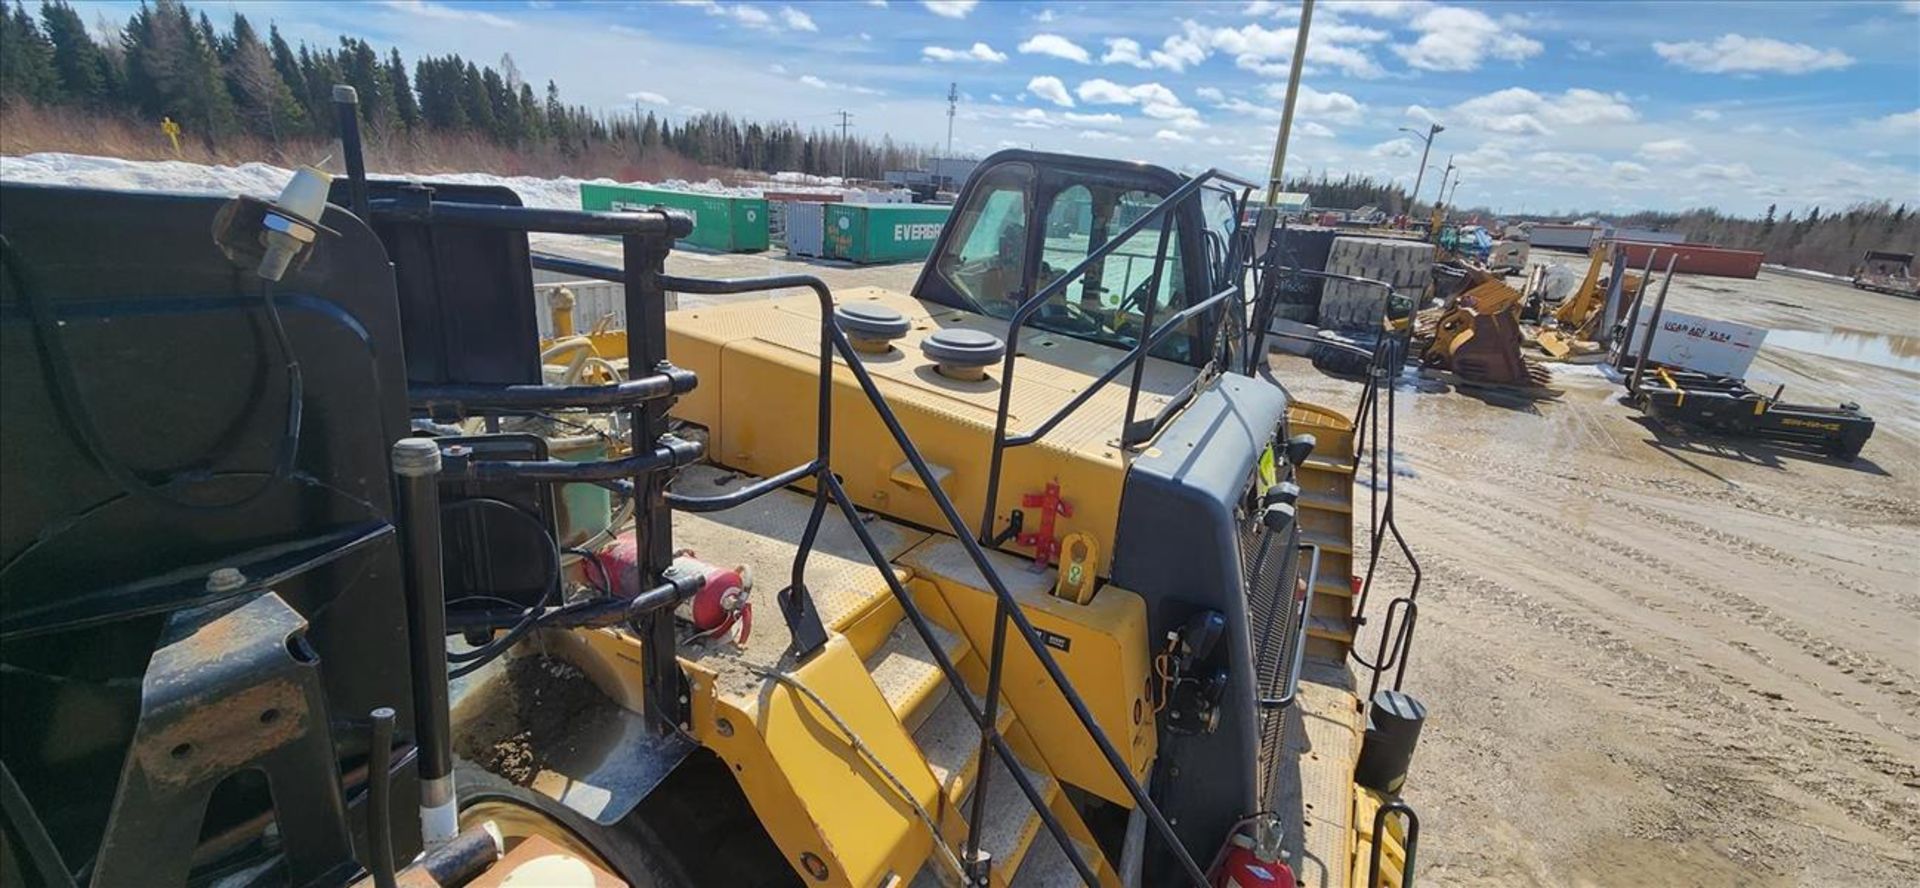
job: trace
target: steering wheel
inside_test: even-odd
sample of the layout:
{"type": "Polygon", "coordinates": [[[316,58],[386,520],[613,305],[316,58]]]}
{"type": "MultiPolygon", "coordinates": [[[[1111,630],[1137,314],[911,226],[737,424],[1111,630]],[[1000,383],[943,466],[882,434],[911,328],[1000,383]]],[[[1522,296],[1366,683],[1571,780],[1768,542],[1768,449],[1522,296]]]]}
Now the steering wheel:
{"type": "Polygon", "coordinates": [[[1059,332],[1081,335],[1097,334],[1105,331],[1104,325],[1093,315],[1071,301],[1049,301],[1041,306],[1035,313],[1038,318],[1047,322],[1051,327],[1059,332]]]}

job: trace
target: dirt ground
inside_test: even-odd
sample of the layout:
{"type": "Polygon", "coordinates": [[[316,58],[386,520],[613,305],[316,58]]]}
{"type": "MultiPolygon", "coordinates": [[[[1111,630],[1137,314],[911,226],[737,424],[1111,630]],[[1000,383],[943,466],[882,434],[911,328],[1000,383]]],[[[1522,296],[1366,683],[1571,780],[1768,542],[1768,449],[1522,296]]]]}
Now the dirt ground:
{"type": "MultiPolygon", "coordinates": [[[[1920,495],[1920,302],[1765,273],[1756,281],[1676,276],[1668,304],[1683,311],[1763,326],[1797,348],[1764,347],[1750,377],[1786,383],[1788,399],[1817,404],[1857,401],[1878,425],[1857,463],[1658,428],[1617,400],[1622,388],[1587,367],[1555,368],[1561,398],[1537,404],[1403,386],[1397,393],[1396,515],[1422,567],[1419,625],[1406,687],[1431,708],[1407,796],[1423,815],[1420,876],[1431,885],[1912,885],[1920,853],[1920,495]]],[[[1351,405],[1355,387],[1317,374],[1302,358],[1275,359],[1297,396],[1351,405]]],[[[1412,575],[1398,562],[1382,569],[1386,588],[1400,595],[1412,575]]]]}
{"type": "MultiPolygon", "coordinates": [[[[1859,403],[1879,426],[1856,463],[1652,426],[1617,399],[1621,388],[1591,367],[1556,367],[1557,400],[1521,402],[1410,380],[1397,391],[1396,515],[1421,565],[1420,620],[1406,687],[1431,709],[1406,796],[1423,817],[1418,869],[1424,885],[1910,885],[1920,867],[1920,302],[1764,272],[1757,281],[1677,276],[1668,302],[1673,308],[1776,330],[1751,372],[1757,389],[1784,381],[1790,401],[1859,403]]],[[[718,277],[809,270],[836,286],[911,287],[918,266],[849,267],[791,261],[778,254],[724,256],[677,252],[670,271],[718,277]]],[[[1351,409],[1358,387],[1314,371],[1303,358],[1275,357],[1275,370],[1298,397],[1351,409]]],[[[1384,559],[1375,601],[1405,592],[1412,576],[1403,562],[1384,559]]]]}

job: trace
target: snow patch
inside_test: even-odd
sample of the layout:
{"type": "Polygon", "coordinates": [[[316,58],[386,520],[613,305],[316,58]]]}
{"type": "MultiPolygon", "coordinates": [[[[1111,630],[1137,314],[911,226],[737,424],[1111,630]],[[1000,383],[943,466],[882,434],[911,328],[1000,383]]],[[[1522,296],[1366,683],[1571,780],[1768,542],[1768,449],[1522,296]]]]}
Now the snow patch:
{"type": "MultiPolygon", "coordinates": [[[[0,156],[0,181],[107,189],[182,193],[243,194],[269,199],[277,195],[293,173],[288,169],[256,161],[229,167],[174,161],[139,161],[65,153],[38,153],[21,156],[0,156]]],[[[462,184],[504,186],[517,193],[526,206],[553,209],[580,209],[580,185],[584,183],[658,188],[720,195],[755,197],[767,191],[837,194],[855,200],[874,200],[883,193],[845,187],[841,179],[790,172],[775,173],[769,180],[744,186],[727,186],[715,178],[698,182],[676,179],[655,183],[564,177],[500,176],[482,173],[440,173],[420,175],[370,170],[370,177],[416,179],[462,184]]]]}

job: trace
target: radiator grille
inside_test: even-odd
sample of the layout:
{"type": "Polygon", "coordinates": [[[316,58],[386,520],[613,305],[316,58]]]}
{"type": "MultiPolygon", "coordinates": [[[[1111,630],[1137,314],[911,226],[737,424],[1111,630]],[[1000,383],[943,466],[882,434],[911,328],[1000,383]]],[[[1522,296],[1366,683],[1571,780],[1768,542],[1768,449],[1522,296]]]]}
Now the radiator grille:
{"type": "MultiPolygon", "coordinates": [[[[1298,523],[1290,521],[1278,528],[1268,528],[1256,513],[1249,517],[1241,535],[1242,562],[1257,699],[1270,700],[1282,696],[1300,637],[1301,621],[1306,618],[1303,605],[1294,595],[1299,559],[1295,557],[1299,536],[1298,523]]],[[[1258,711],[1259,726],[1258,797],[1263,808],[1272,810],[1277,758],[1282,750],[1285,710],[1263,706],[1258,711]]]]}

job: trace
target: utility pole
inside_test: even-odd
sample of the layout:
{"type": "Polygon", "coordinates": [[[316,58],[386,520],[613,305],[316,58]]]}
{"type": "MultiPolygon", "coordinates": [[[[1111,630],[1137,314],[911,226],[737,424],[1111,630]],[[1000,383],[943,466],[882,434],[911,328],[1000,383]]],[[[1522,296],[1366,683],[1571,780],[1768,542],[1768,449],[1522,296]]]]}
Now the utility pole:
{"type": "Polygon", "coordinates": [[[957,82],[951,82],[948,98],[949,104],[948,115],[949,121],[947,139],[946,157],[950,159],[953,155],[953,137],[954,123],[957,111],[957,102],[959,97],[957,89],[957,82]]]}
{"type": "Polygon", "coordinates": [[[1296,42],[1276,145],[1271,166],[1269,184],[1265,206],[1270,209],[1276,205],[1278,194],[1283,182],[1285,158],[1302,74],[1302,67],[1308,39],[1314,0],[1302,0],[1301,16],[1296,35],[1296,42]]]}
{"type": "Polygon", "coordinates": [[[841,119],[839,126],[842,138],[841,143],[841,177],[844,182],[848,175],[848,158],[850,146],[848,139],[848,130],[851,125],[850,120],[851,114],[844,110],[838,112],[841,119]]]}

